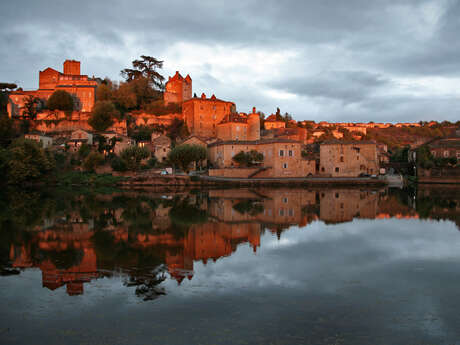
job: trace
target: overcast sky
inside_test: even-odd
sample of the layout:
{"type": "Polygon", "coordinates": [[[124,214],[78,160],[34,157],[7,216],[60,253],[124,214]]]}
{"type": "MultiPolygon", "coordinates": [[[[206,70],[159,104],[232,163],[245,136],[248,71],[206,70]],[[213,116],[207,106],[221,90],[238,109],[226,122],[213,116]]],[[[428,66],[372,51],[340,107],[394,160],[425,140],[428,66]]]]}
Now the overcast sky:
{"type": "Polygon", "coordinates": [[[229,1],[207,0],[162,1],[19,0],[0,2],[0,81],[16,83],[26,89],[38,88],[38,71],[50,67],[60,70],[66,58],[82,61],[82,73],[119,80],[121,69],[129,67],[132,60],[142,55],[150,55],[165,61],[163,75],[168,76],[178,70],[185,76],[188,72],[193,80],[193,90],[197,93],[214,94],[219,98],[236,102],[238,111],[248,112],[253,106],[269,115],[279,106],[282,112],[289,112],[298,120],[305,119],[339,121],[414,121],[435,119],[456,121],[460,119],[460,0],[423,1],[419,0],[346,0],[291,1],[259,0],[229,1]]]}

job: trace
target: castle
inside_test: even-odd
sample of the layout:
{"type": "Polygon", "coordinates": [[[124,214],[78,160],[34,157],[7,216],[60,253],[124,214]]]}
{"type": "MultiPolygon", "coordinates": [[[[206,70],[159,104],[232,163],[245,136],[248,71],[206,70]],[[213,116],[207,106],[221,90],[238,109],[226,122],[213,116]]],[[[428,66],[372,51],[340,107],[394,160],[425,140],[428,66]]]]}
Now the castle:
{"type": "Polygon", "coordinates": [[[98,84],[94,79],[90,78],[86,75],[81,75],[80,68],[80,62],[73,60],[66,60],[63,64],[63,73],[49,67],[44,70],[39,72],[39,89],[31,91],[25,91],[21,89],[10,93],[8,105],[8,113],[10,117],[15,117],[23,114],[25,102],[29,96],[38,97],[45,102],[56,90],[64,90],[74,97],[75,110],[82,112],[90,112],[94,106],[95,100],[95,90],[98,84]]]}

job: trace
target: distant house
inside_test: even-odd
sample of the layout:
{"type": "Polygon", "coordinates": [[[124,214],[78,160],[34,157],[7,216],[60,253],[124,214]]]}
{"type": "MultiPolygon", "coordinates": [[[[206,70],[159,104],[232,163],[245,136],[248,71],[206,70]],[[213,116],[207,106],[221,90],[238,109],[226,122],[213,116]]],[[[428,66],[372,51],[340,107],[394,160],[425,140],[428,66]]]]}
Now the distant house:
{"type": "Polygon", "coordinates": [[[432,141],[427,144],[432,155],[437,158],[452,158],[454,157],[460,160],[460,130],[457,130],[455,135],[443,138],[439,138],[432,141]]]}
{"type": "Polygon", "coordinates": [[[38,133],[30,133],[25,135],[25,139],[32,140],[38,142],[44,148],[48,148],[52,146],[53,144],[53,138],[48,136],[43,135],[38,133]]]}
{"type": "Polygon", "coordinates": [[[269,130],[275,128],[284,128],[286,127],[286,123],[283,121],[277,120],[277,118],[275,114],[271,114],[273,115],[268,116],[266,120],[264,122],[264,129],[269,130]]]}
{"type": "Polygon", "coordinates": [[[167,136],[163,135],[159,135],[161,136],[156,137],[152,140],[153,150],[153,152],[158,162],[162,162],[166,161],[168,155],[171,150],[171,139],[167,136]]]}
{"type": "Polygon", "coordinates": [[[344,141],[332,140],[324,142],[320,146],[320,174],[335,177],[357,177],[361,174],[378,174],[379,170],[379,166],[377,150],[377,144],[373,141],[344,141]]]}
{"type": "Polygon", "coordinates": [[[87,131],[80,129],[79,129],[72,132],[70,140],[67,141],[67,145],[71,151],[78,151],[80,147],[84,144],[91,145],[93,145],[93,134],[87,131]]]}

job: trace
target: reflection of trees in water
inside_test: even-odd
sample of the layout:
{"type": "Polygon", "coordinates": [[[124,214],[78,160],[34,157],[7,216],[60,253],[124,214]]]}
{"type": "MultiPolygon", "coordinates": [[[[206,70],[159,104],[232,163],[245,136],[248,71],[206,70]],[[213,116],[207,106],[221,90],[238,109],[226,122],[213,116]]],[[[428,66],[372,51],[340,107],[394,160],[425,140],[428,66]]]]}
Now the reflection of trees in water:
{"type": "Polygon", "coordinates": [[[238,212],[243,215],[245,214],[249,214],[251,216],[256,216],[264,211],[264,207],[262,202],[259,200],[245,200],[237,203],[233,205],[233,209],[234,209],[238,212]]]}
{"type": "Polygon", "coordinates": [[[129,277],[125,280],[124,284],[129,287],[136,286],[135,292],[136,296],[141,297],[144,301],[155,300],[158,296],[166,294],[165,289],[159,285],[167,278],[166,275],[167,267],[163,264],[162,264],[148,271],[132,271],[129,273],[129,277]]]}
{"type": "Polygon", "coordinates": [[[183,199],[174,198],[173,201],[172,206],[169,212],[169,217],[171,221],[171,226],[167,231],[173,234],[175,238],[182,238],[186,236],[191,226],[195,224],[205,224],[208,220],[208,215],[207,211],[199,208],[199,202],[192,203],[188,197],[183,199]]]}
{"type": "Polygon", "coordinates": [[[57,250],[45,251],[40,251],[41,257],[42,259],[47,258],[53,263],[56,268],[65,270],[69,269],[74,266],[78,266],[81,262],[83,257],[83,250],[71,247],[67,249],[58,251],[57,250]]]}

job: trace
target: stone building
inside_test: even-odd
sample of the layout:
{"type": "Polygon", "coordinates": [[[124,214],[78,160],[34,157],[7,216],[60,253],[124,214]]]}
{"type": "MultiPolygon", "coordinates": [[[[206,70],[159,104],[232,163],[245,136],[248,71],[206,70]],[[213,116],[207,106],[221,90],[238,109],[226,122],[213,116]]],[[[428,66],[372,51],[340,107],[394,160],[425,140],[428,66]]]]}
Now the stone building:
{"type": "Polygon", "coordinates": [[[301,154],[302,148],[302,144],[297,141],[286,139],[267,139],[255,141],[218,141],[208,146],[209,158],[215,169],[210,171],[210,176],[241,177],[304,177],[315,174],[315,162],[310,160],[303,159],[301,154]],[[255,168],[242,169],[238,168],[238,164],[233,161],[233,157],[240,152],[249,152],[253,150],[263,154],[264,159],[261,165],[255,168]]]}
{"type": "Polygon", "coordinates": [[[224,116],[224,118],[217,126],[217,130],[216,135],[217,139],[225,141],[239,140],[248,141],[260,140],[260,115],[257,113],[255,108],[253,108],[253,112],[251,114],[247,115],[243,113],[232,113],[224,116]]]}
{"type": "Polygon", "coordinates": [[[203,93],[200,98],[194,97],[183,102],[182,111],[185,122],[191,135],[196,135],[202,137],[216,137],[217,133],[217,126],[224,118],[227,115],[235,112],[236,108],[234,103],[225,101],[218,99],[213,95],[209,98],[203,93]]]}
{"type": "Polygon", "coordinates": [[[164,101],[165,105],[168,105],[170,103],[182,103],[192,98],[192,79],[188,74],[184,79],[177,70],[176,73],[173,77],[169,77],[168,81],[165,86],[164,101]]]}
{"type": "Polygon", "coordinates": [[[48,148],[52,146],[53,144],[53,138],[48,136],[43,135],[39,133],[28,133],[30,134],[25,134],[25,139],[32,140],[37,142],[44,148],[48,148]]]}
{"type": "Polygon", "coordinates": [[[456,158],[460,161],[460,130],[457,130],[455,135],[443,138],[436,139],[432,141],[427,144],[432,155],[437,158],[456,158]]]}
{"type": "Polygon", "coordinates": [[[44,70],[39,72],[39,89],[31,91],[24,91],[20,89],[16,91],[11,92],[9,96],[8,109],[8,113],[10,117],[20,116],[23,112],[25,102],[29,96],[37,97],[45,101],[57,90],[63,90],[71,94],[74,99],[74,110],[85,112],[91,112],[95,102],[95,90],[97,86],[97,82],[86,75],[80,75],[80,62],[73,60],[66,60],[63,64],[63,68],[64,72],[60,72],[54,69],[49,67],[44,70]]]}
{"type": "Polygon", "coordinates": [[[344,141],[333,140],[324,142],[320,146],[320,174],[333,177],[357,177],[361,174],[378,174],[379,170],[379,166],[377,154],[377,146],[375,142],[371,141],[344,141]]]}
{"type": "Polygon", "coordinates": [[[275,114],[271,114],[264,122],[264,129],[268,130],[276,128],[284,128],[286,127],[286,123],[283,121],[277,120],[276,116],[275,114]]]}
{"type": "Polygon", "coordinates": [[[166,161],[168,155],[171,150],[171,139],[165,135],[161,135],[159,136],[153,137],[154,134],[152,134],[152,138],[153,152],[158,162],[162,162],[166,161]]]}

